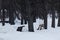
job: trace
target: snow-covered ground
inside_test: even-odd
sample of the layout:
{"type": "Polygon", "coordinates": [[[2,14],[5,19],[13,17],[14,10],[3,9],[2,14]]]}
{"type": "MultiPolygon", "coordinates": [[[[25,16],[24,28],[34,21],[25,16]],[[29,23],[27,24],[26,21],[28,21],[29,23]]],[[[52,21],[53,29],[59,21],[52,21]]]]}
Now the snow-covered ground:
{"type": "Polygon", "coordinates": [[[37,20],[36,18],[36,22],[34,24],[34,31],[36,32],[28,32],[28,24],[25,25],[24,23],[25,26],[22,31],[23,32],[18,32],[15,30],[19,27],[17,26],[23,26],[21,25],[20,25],[20,21],[17,19],[15,20],[16,24],[15,25],[11,25],[7,23],[6,24],[5,26],[2,26],[1,22],[0,25],[0,40],[60,40],[60,27],[57,26],[58,20],[59,19],[55,19],[56,24],[54,25],[57,27],[53,28],[51,26],[52,19],[50,17],[49,15],[47,21],[48,19],[48,26],[47,24],[48,28],[49,29],[37,30],[37,29],[39,25],[39,24],[43,24],[43,22],[44,20],[38,18],[37,20]]]}

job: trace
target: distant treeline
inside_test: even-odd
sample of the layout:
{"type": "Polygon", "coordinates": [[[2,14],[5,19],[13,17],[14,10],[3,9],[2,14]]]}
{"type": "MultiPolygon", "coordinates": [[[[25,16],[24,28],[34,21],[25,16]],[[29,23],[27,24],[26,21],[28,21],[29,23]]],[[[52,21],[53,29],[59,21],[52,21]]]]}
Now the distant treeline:
{"type": "MultiPolygon", "coordinates": [[[[11,24],[15,24],[14,21],[16,17],[20,20],[21,20],[21,24],[24,24],[22,23],[27,24],[28,21],[28,27],[29,31],[33,32],[34,30],[33,26],[33,22],[36,22],[36,20],[39,16],[40,19],[44,19],[44,28],[47,29],[47,16],[49,13],[52,14],[52,27],[55,28],[55,14],[57,10],[58,18],[58,26],[60,26],[60,0],[0,0],[0,8],[1,12],[0,10],[0,16],[3,16],[1,17],[0,18],[3,20],[1,21],[5,21],[5,18],[8,17],[9,17],[9,23],[11,24]],[[7,16],[6,17],[6,15],[7,15],[7,16]],[[21,18],[20,19],[20,17],[21,17],[21,18]]],[[[3,23],[4,25],[4,22],[3,23]]]]}

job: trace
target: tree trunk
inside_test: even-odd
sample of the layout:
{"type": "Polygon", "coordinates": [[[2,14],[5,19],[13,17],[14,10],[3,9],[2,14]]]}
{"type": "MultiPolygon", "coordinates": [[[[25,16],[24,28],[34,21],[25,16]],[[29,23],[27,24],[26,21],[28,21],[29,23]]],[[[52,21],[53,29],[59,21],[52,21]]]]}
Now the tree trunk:
{"type": "Polygon", "coordinates": [[[26,7],[28,15],[28,29],[30,32],[34,32],[33,23],[33,16],[31,16],[32,10],[29,0],[25,0],[27,1],[27,7],[26,7]]]}
{"type": "Polygon", "coordinates": [[[45,14],[44,19],[44,28],[47,29],[47,14],[45,14]]]}
{"type": "Polygon", "coordinates": [[[3,14],[2,19],[2,24],[4,27],[5,23],[4,20],[5,22],[5,12],[3,8],[3,11],[2,16],[3,14]]]}
{"type": "Polygon", "coordinates": [[[12,25],[16,24],[14,22],[14,15],[13,10],[10,9],[9,12],[9,23],[12,25]]]}
{"type": "Polygon", "coordinates": [[[55,11],[53,9],[52,14],[52,27],[55,28],[55,11]]]}
{"type": "Polygon", "coordinates": [[[25,24],[27,24],[27,20],[25,18],[24,23],[25,24]]]}
{"type": "Polygon", "coordinates": [[[33,17],[29,17],[28,22],[28,29],[30,32],[34,32],[33,23],[33,17]]]}
{"type": "Polygon", "coordinates": [[[23,18],[21,18],[21,25],[23,25],[23,18]]]}
{"type": "Polygon", "coordinates": [[[0,0],[0,11],[2,7],[2,0],[0,0]]]}
{"type": "Polygon", "coordinates": [[[59,12],[58,19],[58,26],[60,26],[60,14],[59,12]]]}
{"type": "Polygon", "coordinates": [[[33,22],[36,22],[36,18],[37,17],[33,16],[33,22]]]}

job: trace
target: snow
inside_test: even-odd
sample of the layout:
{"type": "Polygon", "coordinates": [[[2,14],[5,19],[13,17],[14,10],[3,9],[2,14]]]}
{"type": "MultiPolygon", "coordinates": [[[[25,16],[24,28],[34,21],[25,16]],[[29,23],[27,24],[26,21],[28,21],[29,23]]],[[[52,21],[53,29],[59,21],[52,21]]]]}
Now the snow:
{"type": "Polygon", "coordinates": [[[8,23],[5,24],[5,26],[2,26],[1,22],[0,25],[0,40],[60,40],[60,27],[57,26],[58,20],[59,19],[55,19],[56,24],[55,22],[55,28],[52,28],[51,26],[52,18],[50,18],[49,14],[48,16],[48,20],[47,18],[48,22],[48,26],[47,24],[48,28],[49,29],[37,30],[37,29],[39,25],[39,24],[43,24],[44,20],[38,18],[37,20],[36,18],[36,22],[32,25],[34,25],[34,31],[36,32],[28,32],[28,24],[25,25],[24,23],[25,26],[22,31],[23,32],[19,32],[15,30],[20,26],[23,26],[21,25],[20,24],[21,20],[20,22],[16,17],[15,23],[17,23],[15,25],[11,25],[8,23]]]}

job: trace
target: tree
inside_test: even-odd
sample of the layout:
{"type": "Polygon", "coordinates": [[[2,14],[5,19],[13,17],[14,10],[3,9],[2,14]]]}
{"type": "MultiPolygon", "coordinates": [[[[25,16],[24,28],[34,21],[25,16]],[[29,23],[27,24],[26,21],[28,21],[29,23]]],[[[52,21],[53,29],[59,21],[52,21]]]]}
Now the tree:
{"type": "Polygon", "coordinates": [[[21,9],[21,14],[23,18],[22,21],[21,19],[22,23],[24,18],[25,21],[27,16],[28,18],[27,17],[28,20],[28,29],[31,33],[32,32],[34,31],[33,26],[33,17],[31,15],[31,10],[30,1],[28,0],[16,0],[16,2],[20,5],[21,9]]]}
{"type": "Polygon", "coordinates": [[[14,4],[14,0],[9,0],[9,4],[8,8],[9,14],[9,23],[12,24],[10,25],[15,24],[14,21],[14,15],[15,9],[14,4]]]}
{"type": "Polygon", "coordinates": [[[58,26],[60,26],[60,0],[56,0],[56,6],[55,7],[58,13],[58,26]]]}
{"type": "Polygon", "coordinates": [[[49,14],[52,14],[52,27],[55,28],[55,8],[56,0],[49,0],[47,1],[48,5],[48,10],[52,12],[49,14]]]}

